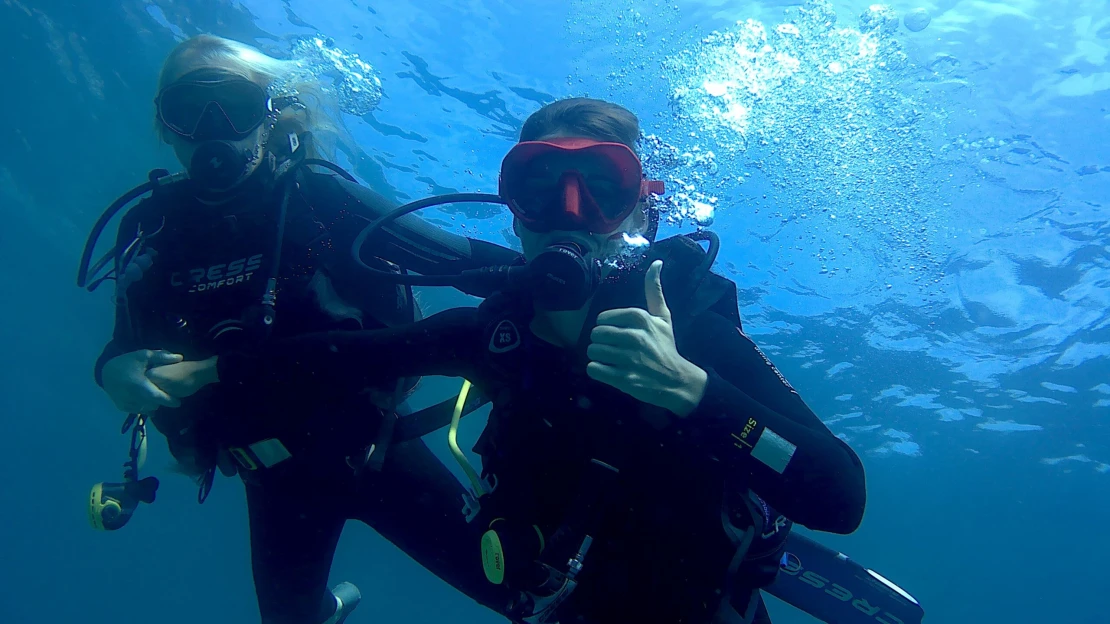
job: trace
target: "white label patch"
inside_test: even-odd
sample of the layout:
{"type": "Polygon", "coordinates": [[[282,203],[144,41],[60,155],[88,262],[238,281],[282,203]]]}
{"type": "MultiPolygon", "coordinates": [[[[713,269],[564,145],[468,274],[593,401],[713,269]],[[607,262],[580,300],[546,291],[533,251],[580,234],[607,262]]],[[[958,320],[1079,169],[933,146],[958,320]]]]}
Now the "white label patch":
{"type": "Polygon", "coordinates": [[[770,429],[766,427],[751,452],[751,456],[782,475],[795,452],[797,447],[770,429]]]}
{"type": "Polygon", "coordinates": [[[514,324],[510,321],[506,319],[501,321],[492,334],[489,345],[489,351],[496,354],[508,352],[520,346],[521,342],[520,333],[514,324]]]}

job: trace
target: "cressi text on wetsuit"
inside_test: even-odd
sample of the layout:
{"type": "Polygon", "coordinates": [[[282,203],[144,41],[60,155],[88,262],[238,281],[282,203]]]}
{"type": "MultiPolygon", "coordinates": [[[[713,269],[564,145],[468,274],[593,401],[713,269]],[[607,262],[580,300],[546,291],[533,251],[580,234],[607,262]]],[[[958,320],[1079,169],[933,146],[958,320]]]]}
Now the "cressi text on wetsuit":
{"type": "MultiPolygon", "coordinates": [[[[219,358],[219,382],[242,391],[264,387],[292,387],[315,395],[364,385],[385,372],[465,377],[494,402],[490,422],[477,446],[485,472],[496,475],[498,486],[482,505],[486,516],[512,518],[540,529],[549,543],[558,537],[581,492],[592,486],[594,459],[619,469],[615,486],[604,492],[602,517],[576,588],[558,612],[560,621],[608,624],[615,622],[699,623],[715,621],[724,596],[739,596],[770,581],[728,572],[736,548],[722,527],[722,512],[731,497],[752,492],[785,517],[816,530],[847,533],[858,528],[865,504],[865,474],[856,454],[828,430],[735,322],[709,310],[674,324],[678,352],[708,373],[708,386],[699,407],[686,418],[664,416],[617,390],[586,377],[584,349],[561,349],[537,338],[530,330],[532,303],[520,297],[500,294],[486,300],[478,309],[451,309],[409,326],[382,330],[305,335],[219,358]]],[[[761,539],[773,541],[783,518],[768,518],[761,539]]],[[[642,272],[632,279],[633,289],[643,293],[642,272]]],[[[776,559],[768,565],[771,579],[778,568],[776,559]]]]}
{"type": "MultiPolygon", "coordinates": [[[[364,385],[316,396],[290,391],[278,402],[210,387],[183,401],[180,409],[160,408],[152,420],[168,439],[174,456],[196,473],[213,471],[219,450],[237,449],[249,507],[253,573],[264,624],[303,624],[322,621],[335,606],[326,584],[337,541],[346,519],[361,519],[430,570],[487,605],[495,601],[473,556],[472,530],[458,513],[463,489],[420,440],[393,445],[376,471],[362,465],[386,415],[416,382],[384,371],[364,385]]],[[[401,326],[420,317],[410,289],[367,277],[350,256],[351,243],[368,222],[395,207],[389,200],[363,187],[303,168],[295,171],[295,186],[281,181],[269,190],[253,186],[240,200],[217,206],[198,201],[188,180],[163,187],[124,216],[117,239],[125,246],[139,235],[142,241],[117,288],[116,331],[95,365],[98,384],[106,360],[139,349],[166,349],[193,361],[238,348],[313,332],[401,326]],[[272,277],[276,296],[270,311],[259,306],[272,277]],[[284,200],[286,216],[279,248],[279,213],[284,200]],[[270,312],[275,318],[269,325],[262,319],[270,312]]],[[[364,261],[383,270],[399,270],[396,264],[428,275],[514,262],[518,256],[512,250],[451,235],[412,217],[393,223],[385,233],[366,244],[364,261]]]]}

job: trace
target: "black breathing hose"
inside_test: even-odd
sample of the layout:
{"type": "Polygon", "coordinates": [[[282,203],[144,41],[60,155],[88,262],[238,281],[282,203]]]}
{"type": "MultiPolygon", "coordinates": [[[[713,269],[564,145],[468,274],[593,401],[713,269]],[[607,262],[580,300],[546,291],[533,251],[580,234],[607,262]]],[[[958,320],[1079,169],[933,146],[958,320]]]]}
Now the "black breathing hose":
{"type": "Polygon", "coordinates": [[[365,270],[386,281],[416,286],[448,286],[457,287],[461,284],[473,280],[505,280],[514,269],[523,270],[523,267],[487,267],[451,275],[416,275],[405,273],[396,273],[374,268],[366,264],[361,257],[362,248],[372,235],[402,216],[430,206],[452,203],[504,203],[500,196],[491,194],[477,193],[456,193],[417,200],[403,205],[378,218],[363,229],[353,242],[351,252],[357,264],[365,270]]]}

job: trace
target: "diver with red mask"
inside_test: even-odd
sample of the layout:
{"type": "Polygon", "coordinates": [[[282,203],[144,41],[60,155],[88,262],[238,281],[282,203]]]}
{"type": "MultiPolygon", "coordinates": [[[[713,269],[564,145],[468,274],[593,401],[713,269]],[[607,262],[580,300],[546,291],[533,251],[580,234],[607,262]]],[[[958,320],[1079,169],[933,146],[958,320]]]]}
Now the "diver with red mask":
{"type": "Polygon", "coordinates": [[[448,438],[473,487],[464,513],[481,530],[480,555],[487,582],[510,591],[503,613],[516,623],[570,622],[749,623],[770,621],[759,590],[775,591],[781,577],[808,579],[819,569],[827,582],[849,593],[801,597],[791,602],[828,622],[855,622],[836,611],[845,607],[864,620],[906,624],[921,622],[917,603],[855,576],[864,568],[790,532],[793,521],[822,532],[851,533],[862,519],[866,495],[863,468],[856,454],[824,425],[741,329],[734,284],[710,271],[720,241],[709,233],[654,241],[659,219],[651,204],[663,185],[647,179],[635,151],[639,123],[631,112],[608,102],[577,98],[551,103],[527,119],[519,142],[503,160],[498,195],[458,194],[417,201],[375,221],[354,241],[353,254],[401,215],[430,205],[467,201],[497,201],[510,207],[525,256],[519,263],[463,271],[454,276],[389,276],[367,265],[381,280],[497,290],[476,309],[450,309],[406,327],[297,336],[208,358],[178,375],[181,390],[215,387],[240,396],[280,401],[286,390],[316,397],[358,386],[384,372],[464,377],[448,438]],[[494,405],[475,450],[483,459],[480,473],[466,464],[452,434],[473,389],[494,405]],[[696,243],[709,239],[709,253],[696,243]]]}

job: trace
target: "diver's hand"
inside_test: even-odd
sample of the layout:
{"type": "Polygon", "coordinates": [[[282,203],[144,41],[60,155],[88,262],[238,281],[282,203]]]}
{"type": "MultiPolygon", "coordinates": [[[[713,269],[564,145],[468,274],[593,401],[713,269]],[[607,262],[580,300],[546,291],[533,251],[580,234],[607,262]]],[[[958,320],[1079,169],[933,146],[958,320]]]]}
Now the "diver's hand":
{"type": "Polygon", "coordinates": [[[212,357],[205,360],[195,361],[185,361],[152,368],[146,371],[146,377],[156,386],[169,395],[181,399],[191,396],[207,385],[218,382],[216,363],[218,358],[212,357]]]}
{"type": "Polygon", "coordinates": [[[152,367],[173,364],[182,361],[182,356],[165,351],[155,350],[140,350],[118,356],[107,361],[104,365],[102,372],[103,388],[117,408],[126,413],[139,413],[152,411],[160,406],[173,407],[179,406],[177,399],[165,392],[149,380],[146,375],[148,369],[152,367]]]}
{"type": "Polygon", "coordinates": [[[660,278],[663,262],[657,260],[648,269],[645,284],[648,309],[628,308],[606,311],[599,314],[597,325],[591,332],[591,342],[587,351],[588,359],[587,374],[592,378],[612,386],[641,401],[667,409],[681,417],[689,415],[702,400],[707,382],[707,373],[681,356],[676,349],[670,311],[663,296],[660,278]]]}

